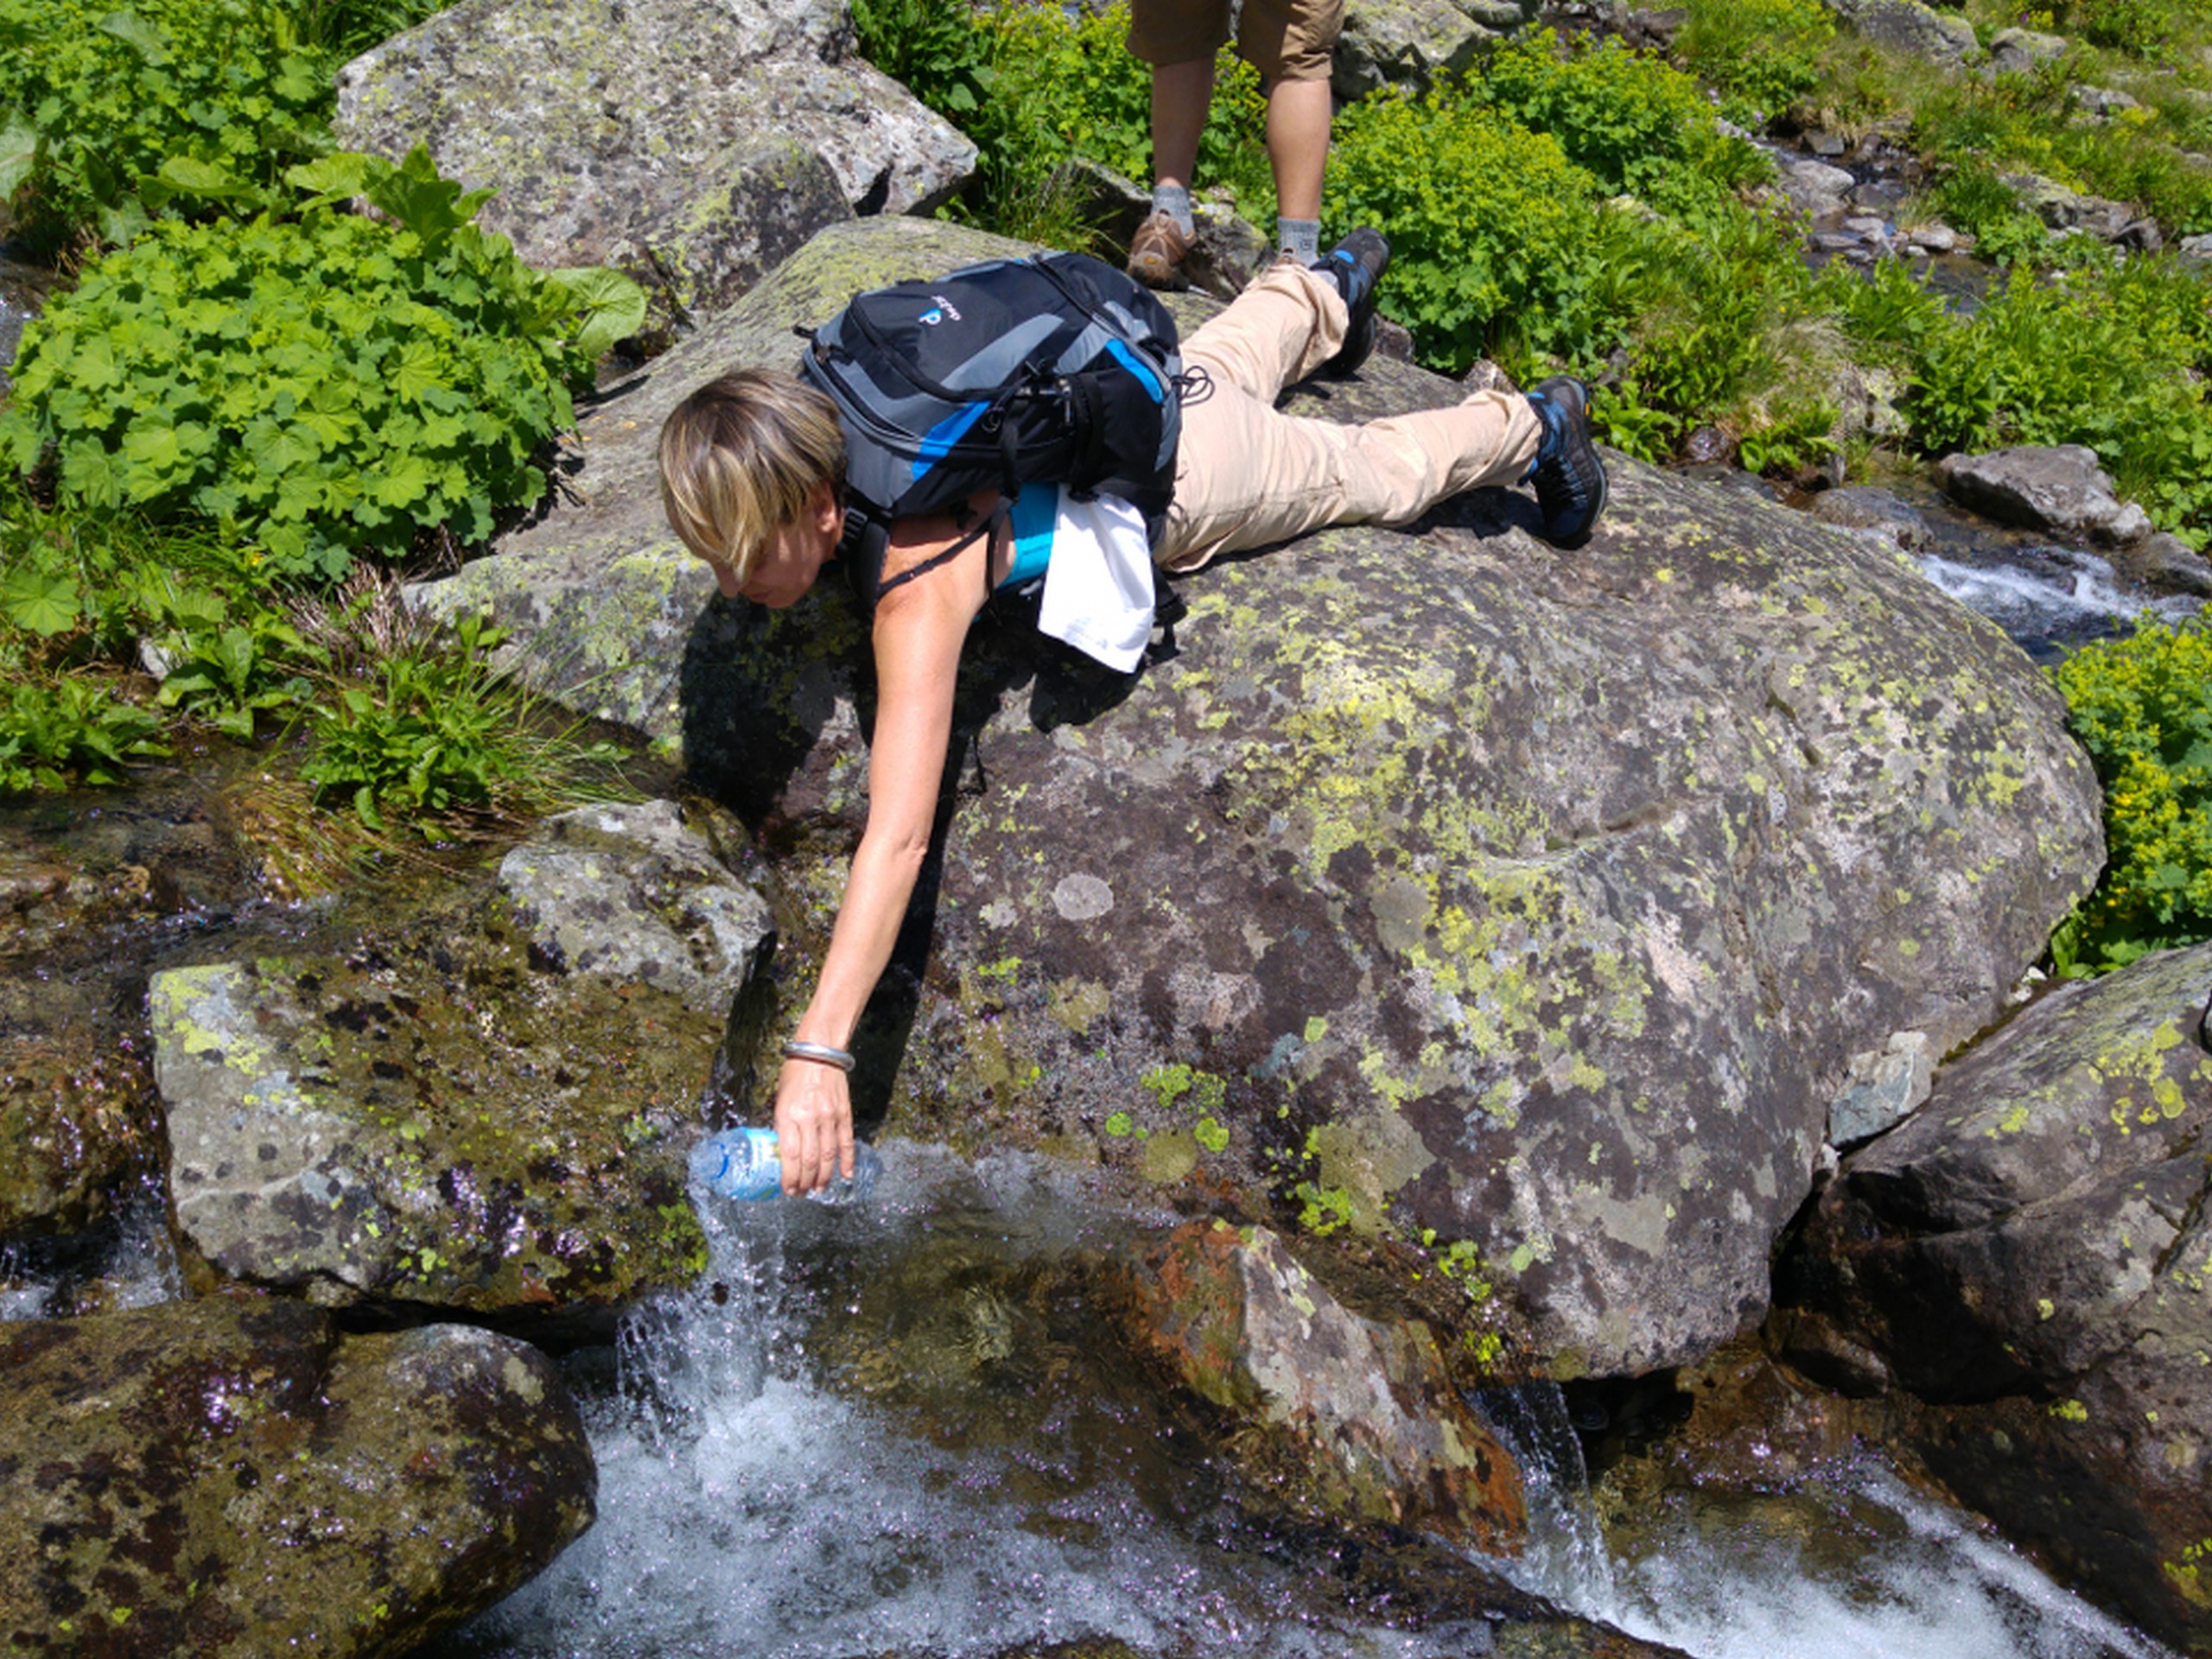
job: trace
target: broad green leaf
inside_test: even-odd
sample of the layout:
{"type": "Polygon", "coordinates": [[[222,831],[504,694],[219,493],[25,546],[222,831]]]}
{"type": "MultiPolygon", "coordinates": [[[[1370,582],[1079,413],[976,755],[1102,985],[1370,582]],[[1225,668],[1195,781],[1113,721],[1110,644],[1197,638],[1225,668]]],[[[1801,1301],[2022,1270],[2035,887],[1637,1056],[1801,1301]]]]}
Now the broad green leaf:
{"type": "Polygon", "coordinates": [[[129,44],[147,66],[159,67],[170,61],[173,43],[168,32],[156,23],[131,11],[118,10],[101,19],[98,26],[101,31],[129,44]]]}
{"type": "Polygon", "coordinates": [[[622,340],[634,334],[643,324],[648,302],[642,287],[628,277],[606,267],[568,268],[544,273],[544,281],[566,295],[580,321],[573,343],[576,351],[594,360],[622,340]]]}
{"type": "Polygon", "coordinates": [[[81,605],[79,590],[73,578],[32,569],[12,572],[0,584],[0,607],[12,624],[48,638],[75,626],[81,605]]]}
{"type": "Polygon", "coordinates": [[[12,195],[35,166],[41,154],[41,141],[38,129],[18,115],[10,115],[4,125],[0,125],[0,200],[12,195]]]}
{"type": "Polygon", "coordinates": [[[229,200],[254,194],[257,188],[218,164],[188,156],[171,156],[162,162],[156,177],[175,192],[213,200],[229,200]]]}

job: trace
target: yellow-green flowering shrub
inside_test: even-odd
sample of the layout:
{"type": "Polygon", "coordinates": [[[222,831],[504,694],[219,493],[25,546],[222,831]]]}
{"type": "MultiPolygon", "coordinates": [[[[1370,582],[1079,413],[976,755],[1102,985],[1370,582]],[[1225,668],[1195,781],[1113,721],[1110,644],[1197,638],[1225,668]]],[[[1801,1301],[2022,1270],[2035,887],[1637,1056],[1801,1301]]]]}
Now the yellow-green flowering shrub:
{"type": "Polygon", "coordinates": [[[2070,709],[2069,726],[2093,760],[2106,795],[2107,869],[2098,886],[2053,943],[2061,969],[2081,974],[2120,966],[2146,953],[2212,938],[2212,631],[2201,618],[2179,626],[2146,626],[2131,639],[2085,647],[2055,671],[2070,709]]]}

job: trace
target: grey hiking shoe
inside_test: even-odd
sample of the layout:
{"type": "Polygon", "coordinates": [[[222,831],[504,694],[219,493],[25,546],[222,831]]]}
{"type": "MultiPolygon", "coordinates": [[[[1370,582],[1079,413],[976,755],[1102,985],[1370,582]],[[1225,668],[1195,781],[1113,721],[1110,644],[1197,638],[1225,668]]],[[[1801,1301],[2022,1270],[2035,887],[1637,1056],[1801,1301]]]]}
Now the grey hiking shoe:
{"type": "Polygon", "coordinates": [[[1586,539],[1605,508],[1608,493],[1607,475],[1590,432],[1588,387],[1579,379],[1560,375],[1542,380],[1526,395],[1544,431],[1529,476],[1543,518],[1545,538],[1557,545],[1574,545],[1586,539]]]}
{"type": "Polygon", "coordinates": [[[1141,225],[1134,237],[1126,269],[1129,276],[1151,289],[1178,289],[1184,285],[1179,270],[1194,239],[1184,234],[1172,214],[1155,211],[1141,225]]]}
{"type": "Polygon", "coordinates": [[[1365,227],[1355,229],[1311,268],[1332,280],[1344,300],[1350,316],[1344,347],[1318,372],[1338,378],[1355,372],[1371,353],[1376,339],[1376,309],[1378,284],[1390,260],[1389,243],[1379,232],[1365,227]]]}

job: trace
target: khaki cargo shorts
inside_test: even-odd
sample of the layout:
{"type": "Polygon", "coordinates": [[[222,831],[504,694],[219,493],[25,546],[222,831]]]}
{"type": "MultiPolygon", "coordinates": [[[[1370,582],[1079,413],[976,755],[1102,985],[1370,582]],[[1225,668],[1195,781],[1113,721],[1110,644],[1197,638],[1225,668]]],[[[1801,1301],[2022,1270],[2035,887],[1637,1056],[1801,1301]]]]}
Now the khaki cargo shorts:
{"type": "MultiPolygon", "coordinates": [[[[1331,73],[1332,51],[1342,23],[1343,0],[1244,0],[1236,33],[1237,54],[1254,67],[1265,82],[1327,79],[1331,73]]],[[[1211,58],[1230,38],[1230,0],[1203,0],[1198,3],[1178,4],[1173,0],[1132,0],[1128,48],[1134,55],[1150,65],[1165,66],[1211,58]]]]}

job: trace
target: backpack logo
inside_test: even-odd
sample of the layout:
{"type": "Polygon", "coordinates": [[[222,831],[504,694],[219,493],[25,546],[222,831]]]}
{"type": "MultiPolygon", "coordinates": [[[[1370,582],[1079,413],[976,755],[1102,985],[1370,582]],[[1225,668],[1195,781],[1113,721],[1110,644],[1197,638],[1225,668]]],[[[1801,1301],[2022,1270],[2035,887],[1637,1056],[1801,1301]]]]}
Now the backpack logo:
{"type": "Polygon", "coordinates": [[[948,319],[956,322],[961,321],[961,315],[952,302],[941,295],[932,295],[934,303],[931,308],[920,315],[918,321],[924,325],[933,327],[948,319]]]}

